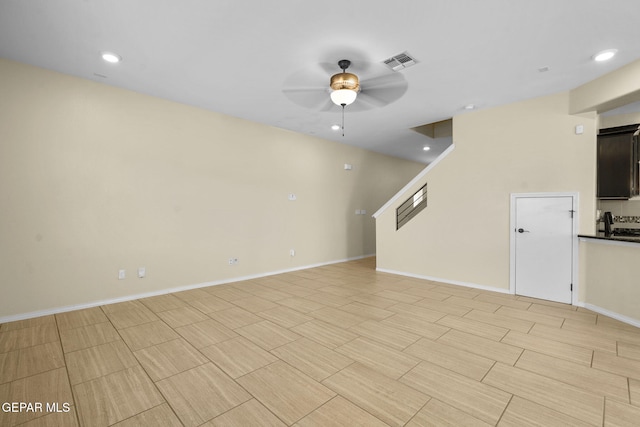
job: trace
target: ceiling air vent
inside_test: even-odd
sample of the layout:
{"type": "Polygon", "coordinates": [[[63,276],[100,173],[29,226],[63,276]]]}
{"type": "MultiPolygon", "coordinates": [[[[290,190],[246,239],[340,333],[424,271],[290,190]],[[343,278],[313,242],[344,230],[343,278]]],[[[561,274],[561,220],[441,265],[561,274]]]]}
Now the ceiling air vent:
{"type": "Polygon", "coordinates": [[[384,64],[394,71],[398,71],[416,64],[417,62],[413,57],[408,54],[408,51],[403,53],[399,54],[392,57],[383,61],[384,64]]]}

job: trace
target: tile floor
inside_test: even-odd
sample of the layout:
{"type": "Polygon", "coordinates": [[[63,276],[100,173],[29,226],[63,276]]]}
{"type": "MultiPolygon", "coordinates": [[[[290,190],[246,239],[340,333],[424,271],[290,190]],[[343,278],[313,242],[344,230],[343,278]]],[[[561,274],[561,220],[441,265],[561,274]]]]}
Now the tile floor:
{"type": "Polygon", "coordinates": [[[640,426],[640,330],[581,308],[375,272],[375,258],[361,260],[246,281],[126,302],[0,325],[0,402],[43,403],[42,411],[0,412],[0,426],[305,426],[640,426]]]}

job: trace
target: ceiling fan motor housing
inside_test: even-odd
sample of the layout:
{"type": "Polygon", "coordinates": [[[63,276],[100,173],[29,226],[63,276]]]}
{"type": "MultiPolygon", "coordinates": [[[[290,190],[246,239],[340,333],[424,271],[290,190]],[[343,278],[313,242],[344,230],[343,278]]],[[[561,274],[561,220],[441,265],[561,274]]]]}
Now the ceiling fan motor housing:
{"type": "Polygon", "coordinates": [[[357,92],[360,88],[359,81],[358,77],[355,74],[344,72],[333,75],[331,78],[330,87],[334,90],[339,90],[343,89],[352,90],[357,92]]]}

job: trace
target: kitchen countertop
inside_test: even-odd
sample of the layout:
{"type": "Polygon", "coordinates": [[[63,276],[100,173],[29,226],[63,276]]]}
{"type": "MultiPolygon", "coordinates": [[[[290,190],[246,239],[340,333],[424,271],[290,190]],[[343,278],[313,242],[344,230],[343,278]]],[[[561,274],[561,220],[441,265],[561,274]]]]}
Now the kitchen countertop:
{"type": "Polygon", "coordinates": [[[579,238],[586,238],[604,240],[614,241],[627,242],[636,243],[640,244],[640,237],[626,236],[616,236],[615,233],[608,236],[603,232],[598,232],[594,235],[578,235],[579,238]]]}

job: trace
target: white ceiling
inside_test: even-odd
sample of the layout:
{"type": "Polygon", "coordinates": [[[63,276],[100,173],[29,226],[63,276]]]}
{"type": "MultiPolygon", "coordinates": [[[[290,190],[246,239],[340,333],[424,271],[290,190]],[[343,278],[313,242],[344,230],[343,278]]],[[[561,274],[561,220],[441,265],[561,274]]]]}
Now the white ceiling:
{"type": "Polygon", "coordinates": [[[0,57],[1,57],[299,132],[428,163],[450,143],[450,139],[432,140],[410,128],[464,114],[463,106],[474,103],[480,109],[570,89],[640,58],[640,28],[637,18],[640,7],[638,0],[413,0],[394,1],[368,0],[313,1],[291,0],[0,0],[0,57]],[[364,95],[368,80],[394,73],[380,64],[383,59],[407,51],[420,62],[395,76],[407,89],[395,102],[363,110],[364,103],[357,102],[345,110],[345,137],[329,128],[341,119],[340,106],[323,111],[330,74],[338,72],[337,61],[344,58],[352,60],[352,71],[360,76],[364,95]],[[590,61],[593,53],[610,48],[619,49],[618,55],[607,64],[590,61]],[[106,64],[100,57],[100,51],[114,51],[124,59],[119,65],[106,64]],[[303,87],[318,90],[306,99],[301,93],[286,91],[303,87]],[[312,108],[307,104],[320,99],[321,104],[312,108]],[[428,152],[421,150],[426,143],[434,148],[428,152]],[[541,67],[550,67],[548,72],[538,72],[541,67]]]}

